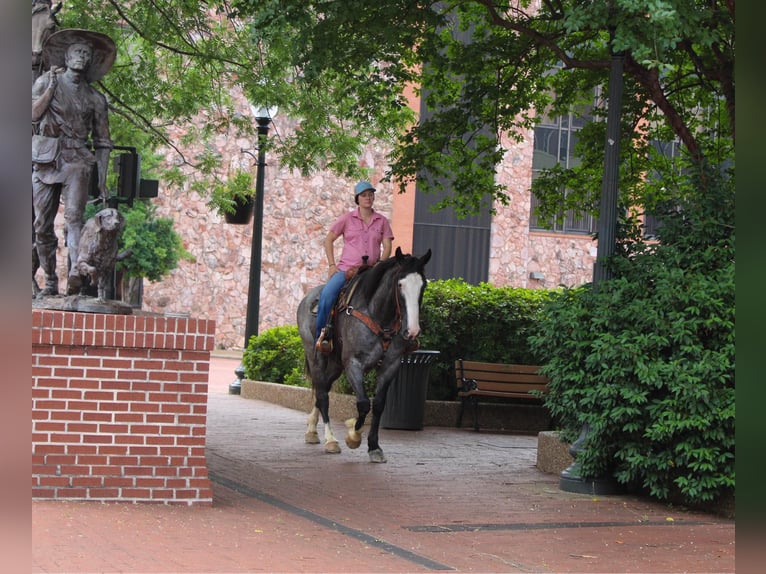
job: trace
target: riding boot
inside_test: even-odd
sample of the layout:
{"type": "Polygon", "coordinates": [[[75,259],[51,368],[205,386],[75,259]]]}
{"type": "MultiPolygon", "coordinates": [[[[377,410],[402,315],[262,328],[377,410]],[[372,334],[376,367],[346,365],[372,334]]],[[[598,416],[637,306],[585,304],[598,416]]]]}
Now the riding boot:
{"type": "Polygon", "coordinates": [[[322,328],[318,339],[315,346],[316,350],[324,354],[330,354],[333,350],[333,341],[332,343],[333,336],[332,329],[332,325],[329,324],[322,328]]]}

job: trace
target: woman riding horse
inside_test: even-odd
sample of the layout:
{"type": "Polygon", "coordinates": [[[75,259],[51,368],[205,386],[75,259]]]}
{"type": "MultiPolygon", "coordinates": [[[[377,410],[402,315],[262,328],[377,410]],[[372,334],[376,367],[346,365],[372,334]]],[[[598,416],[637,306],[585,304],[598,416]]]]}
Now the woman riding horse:
{"type": "Polygon", "coordinates": [[[344,371],[357,399],[357,417],[347,420],[346,445],[353,449],[361,445],[361,429],[371,409],[372,419],[368,437],[368,452],[371,462],[387,462],[378,439],[380,421],[385,405],[387,392],[401,365],[401,356],[407,351],[417,348],[416,339],[420,332],[419,313],[426,282],[424,268],[431,256],[430,248],[422,258],[405,255],[397,248],[395,257],[382,261],[356,276],[348,285],[337,306],[336,337],[337,346],[328,354],[317,351],[315,344],[316,324],[312,312],[323,286],[313,288],[299,304],[297,315],[299,330],[304,346],[307,370],[311,378],[316,401],[307,421],[306,443],[319,444],[317,425],[320,413],[324,426],[325,452],[339,454],[340,448],[331,428],[329,416],[329,394],[332,384],[344,371]],[[376,386],[372,406],[364,387],[364,374],[373,368],[376,368],[376,386]]]}

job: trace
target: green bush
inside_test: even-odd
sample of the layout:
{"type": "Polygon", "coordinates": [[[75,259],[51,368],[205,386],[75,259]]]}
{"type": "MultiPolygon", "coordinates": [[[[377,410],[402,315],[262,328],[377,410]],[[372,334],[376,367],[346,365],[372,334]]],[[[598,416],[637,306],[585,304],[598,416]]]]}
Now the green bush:
{"type": "Polygon", "coordinates": [[[243,354],[243,362],[246,379],[285,384],[295,386],[310,387],[310,381],[304,376],[304,351],[297,326],[279,326],[267,330],[260,334],[251,338],[243,354]]]}
{"type": "Polygon", "coordinates": [[[129,277],[144,277],[153,282],[159,281],[177,267],[179,261],[183,259],[194,261],[194,256],[184,248],[180,235],[174,230],[172,218],[156,217],[156,207],[151,202],[138,200],[132,207],[125,209],[126,226],[121,235],[119,242],[120,250],[131,250],[132,254],[127,258],[117,263],[117,268],[129,277]]]}
{"type": "Polygon", "coordinates": [[[430,281],[424,293],[421,315],[422,332],[420,339],[422,349],[437,350],[441,353],[431,366],[429,382],[428,398],[432,400],[453,400],[457,393],[454,370],[454,362],[457,358],[505,363],[539,364],[539,359],[528,344],[528,338],[532,332],[542,303],[550,297],[549,291],[506,287],[495,287],[486,283],[471,285],[460,279],[430,281]]]}
{"type": "MultiPolygon", "coordinates": [[[[156,206],[147,200],[136,200],[132,207],[120,206],[120,211],[125,218],[126,225],[119,238],[118,245],[120,252],[131,250],[131,256],[116,263],[116,269],[124,273],[126,277],[146,278],[153,282],[159,281],[177,267],[180,260],[195,261],[194,256],[185,249],[180,235],[174,230],[174,223],[171,218],[157,217],[156,206]]],[[[101,209],[101,204],[90,204],[86,207],[84,218],[91,217],[101,209]]]]}
{"type": "Polygon", "coordinates": [[[614,277],[601,283],[562,292],[547,305],[539,333],[530,340],[552,382],[545,403],[563,427],[564,439],[572,442],[586,423],[591,427],[584,450],[577,455],[583,477],[611,475],[621,482],[659,499],[695,505],[732,494],[735,485],[734,318],[734,194],[729,184],[710,185],[717,177],[708,173],[705,185],[694,179],[695,199],[664,206],[658,245],[623,244],[620,255],[609,263],[614,277]]]}

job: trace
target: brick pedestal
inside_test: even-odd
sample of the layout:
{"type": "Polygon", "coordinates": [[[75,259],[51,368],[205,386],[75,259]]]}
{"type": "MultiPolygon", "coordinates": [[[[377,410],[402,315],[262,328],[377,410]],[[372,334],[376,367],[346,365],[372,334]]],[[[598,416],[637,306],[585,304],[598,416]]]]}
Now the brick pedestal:
{"type": "Polygon", "coordinates": [[[43,310],[32,310],[32,459],[33,499],[150,502],[172,504],[212,504],[212,492],[205,457],[209,361],[214,342],[215,322],[210,320],[134,315],[111,315],[43,310]]]}

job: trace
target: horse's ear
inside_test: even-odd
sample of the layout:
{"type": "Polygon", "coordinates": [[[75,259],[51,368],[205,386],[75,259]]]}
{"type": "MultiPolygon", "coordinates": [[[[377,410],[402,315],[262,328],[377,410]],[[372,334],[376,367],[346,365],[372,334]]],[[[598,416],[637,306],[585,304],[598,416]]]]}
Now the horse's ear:
{"type": "Polygon", "coordinates": [[[421,257],[419,261],[419,266],[423,268],[430,259],[432,254],[430,247],[427,252],[421,257]]]}
{"type": "Polygon", "coordinates": [[[403,258],[403,254],[400,247],[398,245],[395,252],[395,257],[398,262],[401,263],[403,258]]]}

